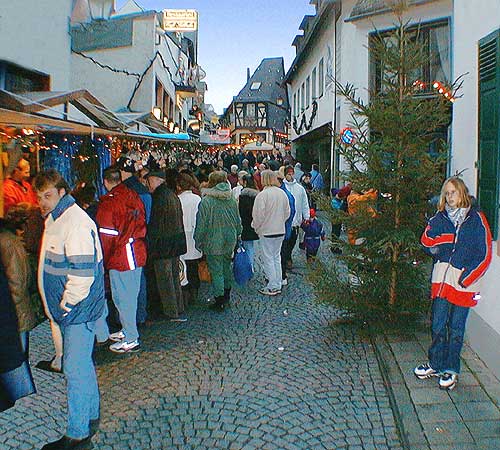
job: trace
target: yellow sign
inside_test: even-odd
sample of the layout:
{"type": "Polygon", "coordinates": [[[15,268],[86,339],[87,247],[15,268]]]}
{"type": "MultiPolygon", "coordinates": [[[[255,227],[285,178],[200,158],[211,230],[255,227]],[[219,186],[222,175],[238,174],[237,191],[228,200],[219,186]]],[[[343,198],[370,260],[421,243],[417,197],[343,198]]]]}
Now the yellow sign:
{"type": "Polygon", "coordinates": [[[163,28],[165,31],[182,32],[192,32],[198,30],[198,14],[196,10],[189,10],[185,9],[181,10],[175,9],[167,9],[163,11],[163,28]]]}

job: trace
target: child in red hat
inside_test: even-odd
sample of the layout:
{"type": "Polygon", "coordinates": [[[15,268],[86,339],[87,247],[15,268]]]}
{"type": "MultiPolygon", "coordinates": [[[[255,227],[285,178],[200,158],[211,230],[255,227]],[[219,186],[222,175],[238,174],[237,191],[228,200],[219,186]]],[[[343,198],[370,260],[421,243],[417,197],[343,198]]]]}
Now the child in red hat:
{"type": "Polygon", "coordinates": [[[322,223],[316,219],[316,214],[315,210],[311,208],[310,211],[310,219],[303,222],[301,227],[304,231],[305,235],[304,239],[306,254],[307,262],[312,262],[317,254],[320,244],[320,242],[326,238],[322,223]]]}

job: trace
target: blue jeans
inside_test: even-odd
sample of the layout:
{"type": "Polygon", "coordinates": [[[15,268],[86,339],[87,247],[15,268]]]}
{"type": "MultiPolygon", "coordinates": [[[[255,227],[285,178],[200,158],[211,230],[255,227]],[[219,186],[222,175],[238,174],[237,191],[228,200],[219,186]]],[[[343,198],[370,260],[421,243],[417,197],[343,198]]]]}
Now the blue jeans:
{"type": "Polygon", "coordinates": [[[143,268],[140,267],[133,270],[123,271],[119,271],[112,269],[109,272],[110,282],[113,301],[118,311],[123,333],[127,342],[132,342],[138,339],[139,336],[137,328],[137,305],[143,268]]]}
{"type": "Polygon", "coordinates": [[[252,240],[248,240],[250,241],[242,241],[243,248],[244,248],[248,255],[249,256],[252,268],[253,270],[254,268],[254,254],[255,256],[254,241],[252,240]]]}
{"type": "Polygon", "coordinates": [[[140,283],[140,288],[138,296],[137,307],[137,311],[136,318],[138,324],[143,324],[147,319],[147,293],[146,278],[144,269],[143,267],[142,271],[140,283]]]}
{"type": "Polygon", "coordinates": [[[62,328],[64,353],[63,360],[64,373],[67,381],[67,392],[68,418],[66,436],[76,439],[83,439],[89,435],[89,421],[99,418],[99,393],[96,373],[92,357],[95,332],[95,321],[80,324],[68,325],[62,328]]]}
{"type": "Polygon", "coordinates": [[[442,298],[434,298],[432,308],[432,342],[428,352],[429,362],[433,369],[439,372],[460,373],[460,354],[463,344],[466,322],[470,308],[455,305],[442,298]]]}

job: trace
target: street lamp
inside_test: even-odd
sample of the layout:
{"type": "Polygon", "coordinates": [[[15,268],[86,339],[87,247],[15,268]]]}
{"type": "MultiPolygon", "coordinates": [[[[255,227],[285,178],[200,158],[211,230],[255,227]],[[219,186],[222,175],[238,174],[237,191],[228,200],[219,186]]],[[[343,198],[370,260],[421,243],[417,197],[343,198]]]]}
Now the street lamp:
{"type": "Polygon", "coordinates": [[[156,106],[152,109],[152,113],[156,119],[160,121],[161,120],[161,116],[162,112],[161,108],[157,106],[156,106]]]}

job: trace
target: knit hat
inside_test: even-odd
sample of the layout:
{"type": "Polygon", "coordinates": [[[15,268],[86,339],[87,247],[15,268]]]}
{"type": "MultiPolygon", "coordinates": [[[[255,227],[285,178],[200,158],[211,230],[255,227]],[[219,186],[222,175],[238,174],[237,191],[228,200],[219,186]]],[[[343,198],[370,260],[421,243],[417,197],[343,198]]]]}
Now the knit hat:
{"type": "Polygon", "coordinates": [[[339,198],[346,198],[351,192],[352,188],[350,184],[347,184],[339,190],[337,194],[339,198]]]}
{"type": "Polygon", "coordinates": [[[311,208],[310,211],[310,217],[311,219],[316,217],[316,213],[315,209],[311,208]]]}

